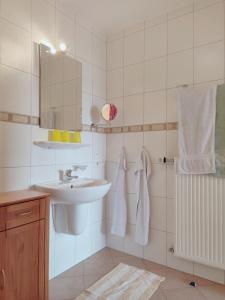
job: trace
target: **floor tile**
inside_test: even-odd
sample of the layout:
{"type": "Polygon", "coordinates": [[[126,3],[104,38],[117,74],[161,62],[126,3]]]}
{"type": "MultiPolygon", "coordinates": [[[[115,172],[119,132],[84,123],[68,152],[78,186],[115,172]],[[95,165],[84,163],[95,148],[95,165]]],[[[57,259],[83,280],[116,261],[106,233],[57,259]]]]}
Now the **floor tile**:
{"type": "Polygon", "coordinates": [[[50,281],[49,292],[50,290],[50,300],[66,300],[73,299],[81,293],[84,289],[84,285],[83,276],[79,277],[55,278],[56,279],[50,281]]]}
{"type": "Polygon", "coordinates": [[[167,300],[206,300],[206,299],[197,289],[193,288],[184,288],[182,289],[176,289],[168,291],[165,292],[167,300]]]}
{"type": "Polygon", "coordinates": [[[211,286],[199,287],[198,289],[202,295],[204,295],[207,300],[225,300],[225,286],[217,285],[213,285],[211,286]]]}
{"type": "Polygon", "coordinates": [[[89,287],[113,269],[118,263],[123,263],[141,268],[164,277],[165,277],[165,281],[161,283],[160,287],[154,294],[150,300],[225,300],[225,286],[217,284],[199,277],[175,270],[147,260],[143,259],[115,250],[106,247],[81,263],[66,271],[50,281],[49,292],[50,290],[50,296],[49,300],[73,300],[85,289],[89,287]],[[199,287],[193,288],[188,284],[192,281],[196,281],[199,287]]]}

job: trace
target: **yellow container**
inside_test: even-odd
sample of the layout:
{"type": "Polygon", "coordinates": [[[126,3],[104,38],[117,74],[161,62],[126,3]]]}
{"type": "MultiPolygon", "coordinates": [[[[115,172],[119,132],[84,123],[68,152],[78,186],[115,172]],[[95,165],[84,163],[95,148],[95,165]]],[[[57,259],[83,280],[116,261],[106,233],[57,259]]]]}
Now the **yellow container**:
{"type": "Polygon", "coordinates": [[[61,141],[64,142],[68,142],[69,144],[70,140],[70,133],[67,131],[63,131],[61,134],[61,141]]]}
{"type": "Polygon", "coordinates": [[[71,142],[76,143],[81,143],[81,137],[80,132],[74,132],[72,135],[72,137],[71,142]]]}
{"type": "Polygon", "coordinates": [[[48,141],[53,141],[53,132],[54,131],[50,130],[48,132],[48,141]]]}
{"type": "Polygon", "coordinates": [[[61,131],[57,129],[55,129],[54,131],[53,129],[52,137],[52,141],[56,142],[60,142],[61,140],[61,131]]]}

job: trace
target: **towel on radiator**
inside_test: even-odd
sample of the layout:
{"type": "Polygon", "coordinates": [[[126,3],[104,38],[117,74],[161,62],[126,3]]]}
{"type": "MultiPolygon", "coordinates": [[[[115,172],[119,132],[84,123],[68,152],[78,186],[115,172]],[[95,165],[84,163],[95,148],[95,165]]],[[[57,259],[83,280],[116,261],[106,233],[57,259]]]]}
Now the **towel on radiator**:
{"type": "Polygon", "coordinates": [[[178,117],[178,133],[179,155],[177,170],[179,174],[207,174],[216,172],[215,165],[215,127],[216,105],[216,86],[214,87],[188,88],[179,88],[177,95],[178,117]]]}
{"type": "Polygon", "coordinates": [[[220,177],[225,177],[225,85],[223,84],[224,85],[219,85],[217,88],[216,103],[216,116],[215,135],[215,153],[216,173],[213,175],[220,177]]]}
{"type": "Polygon", "coordinates": [[[137,161],[136,168],[135,172],[137,180],[137,201],[136,220],[135,241],[141,245],[147,245],[148,241],[149,233],[150,209],[150,202],[148,184],[149,179],[151,172],[151,164],[149,156],[146,150],[143,148],[141,151],[140,156],[137,161]]]}
{"type": "Polygon", "coordinates": [[[118,236],[123,237],[125,237],[126,233],[127,219],[127,209],[126,188],[126,159],[125,150],[123,147],[121,150],[120,157],[117,168],[115,177],[112,188],[112,196],[111,200],[113,205],[113,211],[112,222],[111,233],[118,236]]]}

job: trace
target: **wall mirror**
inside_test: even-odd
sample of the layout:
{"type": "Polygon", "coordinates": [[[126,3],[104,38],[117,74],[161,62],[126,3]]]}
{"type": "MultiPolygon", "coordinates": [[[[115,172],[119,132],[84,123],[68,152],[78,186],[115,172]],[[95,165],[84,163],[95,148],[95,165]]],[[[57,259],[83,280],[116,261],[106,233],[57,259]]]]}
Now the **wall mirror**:
{"type": "Polygon", "coordinates": [[[57,52],[42,44],[39,45],[40,65],[40,127],[50,129],[73,130],[82,130],[82,65],[80,62],[69,56],[65,52],[59,51],[57,52]]]}
{"type": "Polygon", "coordinates": [[[110,103],[108,103],[104,105],[101,110],[101,114],[104,120],[106,121],[110,121],[114,120],[117,116],[117,112],[118,112],[117,108],[114,104],[110,103]]]}

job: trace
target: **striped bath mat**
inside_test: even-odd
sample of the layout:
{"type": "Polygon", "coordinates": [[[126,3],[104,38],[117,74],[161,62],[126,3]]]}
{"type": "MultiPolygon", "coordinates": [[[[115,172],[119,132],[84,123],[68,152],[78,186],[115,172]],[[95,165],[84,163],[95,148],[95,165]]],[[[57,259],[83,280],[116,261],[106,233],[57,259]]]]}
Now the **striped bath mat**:
{"type": "Polygon", "coordinates": [[[157,275],[141,269],[121,263],[109,273],[102,278],[89,288],[84,291],[81,295],[76,298],[76,300],[96,300],[94,299],[103,300],[107,299],[112,300],[118,299],[125,300],[123,299],[136,300],[146,300],[150,299],[153,294],[158,288],[160,284],[164,279],[164,278],[157,275]]]}

